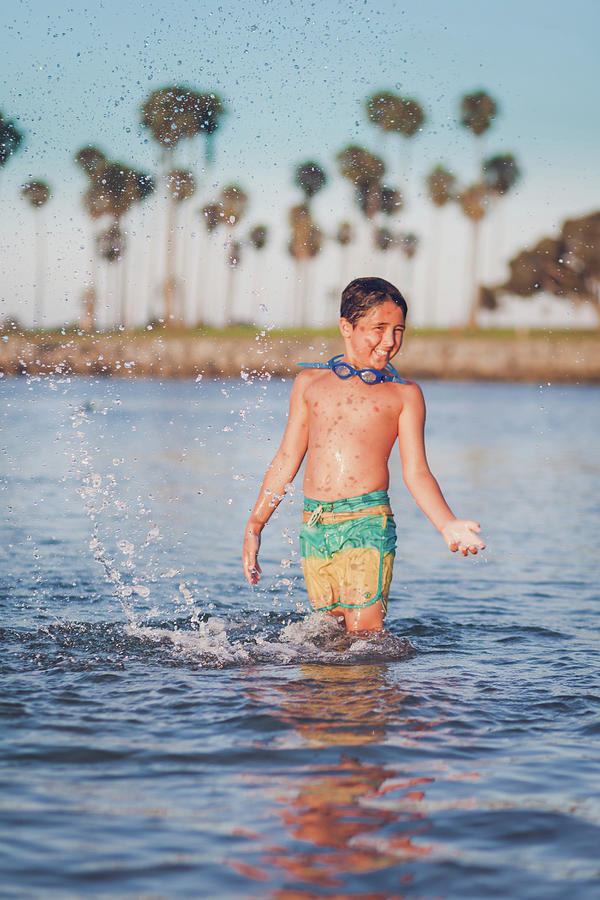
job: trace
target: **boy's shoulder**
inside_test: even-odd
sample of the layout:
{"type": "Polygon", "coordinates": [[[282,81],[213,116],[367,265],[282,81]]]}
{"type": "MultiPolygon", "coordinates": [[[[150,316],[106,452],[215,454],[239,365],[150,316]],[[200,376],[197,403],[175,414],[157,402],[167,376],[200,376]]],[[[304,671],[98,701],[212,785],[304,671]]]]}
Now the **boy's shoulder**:
{"type": "Polygon", "coordinates": [[[303,389],[320,380],[328,381],[330,370],[323,368],[318,368],[304,368],[294,377],[294,386],[303,389]]]}

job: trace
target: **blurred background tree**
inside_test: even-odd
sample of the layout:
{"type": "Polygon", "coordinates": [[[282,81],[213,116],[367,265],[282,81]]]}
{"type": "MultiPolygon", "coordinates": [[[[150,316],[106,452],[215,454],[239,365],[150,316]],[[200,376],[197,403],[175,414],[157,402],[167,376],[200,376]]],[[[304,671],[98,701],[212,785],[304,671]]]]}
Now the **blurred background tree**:
{"type": "Polygon", "coordinates": [[[322,249],[322,233],[320,229],[314,222],[309,208],[304,204],[293,207],[290,211],[289,218],[291,229],[291,237],[288,249],[296,264],[296,271],[293,310],[293,326],[305,328],[307,323],[308,315],[309,280],[310,264],[320,253],[322,249]]]}
{"type": "Polygon", "coordinates": [[[327,183],[327,177],[325,171],[316,163],[311,161],[298,165],[295,171],[294,183],[303,191],[305,205],[309,207],[313,198],[327,183]]]}
{"type": "Polygon", "coordinates": [[[222,221],[227,232],[225,244],[226,264],[228,268],[228,276],[226,282],[223,307],[225,324],[230,325],[233,321],[233,317],[235,301],[236,275],[241,259],[242,245],[234,236],[234,231],[246,212],[248,204],[248,196],[239,185],[233,184],[222,189],[218,202],[222,221]]]}
{"type": "MultiPolygon", "coordinates": [[[[214,160],[214,138],[225,112],[224,104],[215,93],[200,93],[182,85],[162,88],[152,92],[143,104],[141,110],[141,125],[148,129],[162,151],[164,171],[173,171],[175,166],[166,164],[168,159],[172,162],[175,151],[182,140],[192,140],[201,134],[205,139],[205,163],[208,167],[214,160]]],[[[164,320],[167,325],[174,324],[175,318],[174,311],[176,286],[173,260],[169,258],[174,255],[174,227],[177,196],[167,189],[167,223],[164,295],[164,320]]]]}
{"type": "Polygon", "coordinates": [[[430,230],[429,253],[429,283],[426,291],[424,317],[425,322],[435,322],[437,315],[437,297],[439,282],[440,263],[443,247],[442,212],[449,202],[455,199],[456,183],[456,176],[442,164],[437,164],[426,177],[426,187],[428,196],[433,206],[434,213],[432,226],[430,230]]]}
{"type": "Polygon", "coordinates": [[[13,121],[8,119],[0,112],[0,167],[4,167],[16,152],[22,147],[24,139],[24,135],[18,128],[13,121]]]}
{"type": "Polygon", "coordinates": [[[578,304],[589,303],[595,312],[597,326],[600,330],[600,211],[585,216],[565,221],[558,238],[543,238],[532,248],[521,251],[509,261],[509,278],[496,288],[484,288],[482,294],[487,309],[495,309],[501,296],[508,293],[528,298],[540,293],[546,293],[578,304]]]}
{"type": "Polygon", "coordinates": [[[336,305],[339,305],[338,299],[341,292],[348,282],[349,261],[348,257],[355,235],[351,222],[343,221],[339,225],[335,234],[335,240],[340,249],[339,258],[339,283],[334,293],[336,305]]]}
{"type": "MultiPolygon", "coordinates": [[[[96,146],[83,147],[74,158],[88,178],[88,187],[84,195],[84,207],[93,221],[108,217],[112,220],[111,225],[105,227],[95,238],[94,243],[99,256],[112,265],[123,261],[126,244],[125,234],[121,224],[124,216],[137,204],[147,199],[154,192],[154,180],[147,174],[136,170],[118,161],[110,161],[96,146]]],[[[128,282],[126,266],[122,265],[119,270],[115,265],[112,294],[114,302],[119,297],[118,323],[124,327],[128,326],[127,294],[128,282]]],[[[94,294],[87,293],[84,301],[86,305],[86,318],[95,321],[96,286],[97,272],[93,273],[94,294]],[[89,308],[91,301],[95,305],[91,313],[89,308]]]]}
{"type": "Polygon", "coordinates": [[[486,213],[488,206],[488,189],[485,184],[478,182],[466,188],[459,193],[457,198],[463,213],[471,224],[471,254],[470,269],[471,293],[468,318],[468,327],[474,330],[477,326],[477,313],[480,303],[479,278],[479,267],[480,229],[481,222],[486,213]]]}
{"type": "Polygon", "coordinates": [[[400,163],[400,174],[404,177],[409,177],[411,169],[410,148],[408,141],[421,131],[426,120],[424,111],[419,102],[412,98],[399,95],[389,91],[381,91],[368,97],[365,104],[368,119],[384,134],[394,134],[406,139],[403,143],[403,151],[400,163]]]}
{"type": "Polygon", "coordinates": [[[36,212],[35,253],[35,260],[34,317],[34,325],[39,328],[43,327],[44,301],[47,262],[46,243],[46,228],[42,218],[43,210],[51,195],[50,189],[46,182],[38,180],[28,182],[22,186],[21,191],[22,196],[36,212]]]}
{"type": "MultiPolygon", "coordinates": [[[[166,281],[169,285],[169,297],[171,304],[171,325],[181,328],[185,323],[183,285],[177,275],[178,267],[178,232],[179,228],[178,215],[181,205],[192,198],[196,191],[196,182],[192,172],[181,169],[175,169],[168,171],[165,177],[167,192],[169,198],[167,232],[169,239],[169,249],[167,255],[166,281]]],[[[188,272],[187,259],[184,252],[181,267],[183,274],[188,272]]]]}
{"type": "Polygon", "coordinates": [[[269,230],[267,226],[262,224],[258,224],[251,229],[248,236],[248,241],[255,251],[254,256],[253,288],[252,291],[255,296],[259,297],[261,293],[261,286],[263,283],[263,252],[267,245],[269,234],[269,230]]]}
{"type": "Polygon", "coordinates": [[[476,139],[476,144],[479,157],[476,168],[481,168],[484,159],[483,138],[493,123],[498,113],[498,107],[496,102],[486,91],[481,90],[463,95],[460,106],[460,125],[470,131],[476,139]]]}

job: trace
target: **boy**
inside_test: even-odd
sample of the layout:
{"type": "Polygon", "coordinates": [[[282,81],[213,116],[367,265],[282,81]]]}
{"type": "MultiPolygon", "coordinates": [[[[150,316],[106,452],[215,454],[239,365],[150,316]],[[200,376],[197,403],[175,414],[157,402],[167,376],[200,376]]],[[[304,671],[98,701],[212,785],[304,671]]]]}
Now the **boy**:
{"type": "Polygon", "coordinates": [[[296,377],[291,391],[288,423],[280,446],[267,472],[244,534],[243,569],[249,584],[257,584],[262,572],[257,560],[261,533],[306,456],[304,513],[300,539],[304,577],[313,609],[344,617],[347,631],[382,630],[386,609],[395,549],[395,527],[387,493],[389,482],[388,460],[394,444],[398,439],[404,481],[417,504],[440,532],[450,550],[472,555],[485,546],[477,534],[482,530],[475,521],[457,519],[450,510],[427,463],[424,442],[425,404],[418,384],[400,378],[390,362],[401,348],[407,307],[399,290],[381,278],[360,278],[351,282],[342,293],[340,329],[344,342],[344,354],[325,363],[310,365],[296,377]]]}

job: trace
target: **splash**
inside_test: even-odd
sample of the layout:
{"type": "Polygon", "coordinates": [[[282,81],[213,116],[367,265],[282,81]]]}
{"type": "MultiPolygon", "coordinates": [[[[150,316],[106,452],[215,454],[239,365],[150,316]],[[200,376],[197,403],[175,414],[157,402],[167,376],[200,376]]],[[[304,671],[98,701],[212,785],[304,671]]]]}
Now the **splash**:
{"type": "Polygon", "coordinates": [[[177,609],[185,609],[192,624],[197,623],[201,614],[189,586],[183,581],[173,582],[181,571],[165,565],[165,552],[159,549],[164,536],[154,516],[149,499],[137,493],[135,478],[128,474],[126,460],[119,457],[103,460],[99,448],[94,446],[94,420],[98,415],[109,416],[122,403],[117,397],[110,405],[98,410],[93,404],[86,404],[70,411],[72,436],[66,447],[71,459],[70,470],[91,526],[89,548],[94,558],[104,570],[106,581],[112,586],[114,596],[122,608],[131,627],[137,627],[146,619],[157,613],[157,604],[167,596],[177,609]]]}
{"type": "Polygon", "coordinates": [[[408,639],[398,637],[388,632],[348,634],[341,622],[325,614],[313,613],[304,618],[292,621],[271,615],[267,617],[257,611],[241,620],[215,616],[197,622],[193,630],[186,629],[144,626],[140,627],[129,626],[129,634],[165,648],[181,663],[208,668],[226,668],[259,664],[295,665],[302,664],[344,665],[401,661],[414,656],[417,651],[408,639]]]}

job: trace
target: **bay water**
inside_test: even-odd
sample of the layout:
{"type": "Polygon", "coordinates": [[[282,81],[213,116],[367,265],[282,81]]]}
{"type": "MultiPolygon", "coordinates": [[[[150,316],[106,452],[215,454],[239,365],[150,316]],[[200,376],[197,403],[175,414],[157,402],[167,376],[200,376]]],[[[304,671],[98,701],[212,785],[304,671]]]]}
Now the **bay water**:
{"type": "Polygon", "coordinates": [[[301,577],[297,538],[302,506],[301,475],[263,534],[261,586],[247,586],[240,565],[241,534],[264,472],[282,435],[291,381],[249,377],[236,381],[73,380],[60,378],[0,380],[0,555],[1,675],[0,718],[1,898],[79,898],[263,898],[267,900],[433,898],[597,898],[600,893],[600,719],[599,630],[600,388],[591,386],[425,383],[429,461],[455,513],[481,522],[488,548],[474,559],[452,556],[406,492],[396,451],[391,461],[392,495],[399,540],[385,635],[350,641],[334,620],[310,613],[301,577]]]}

